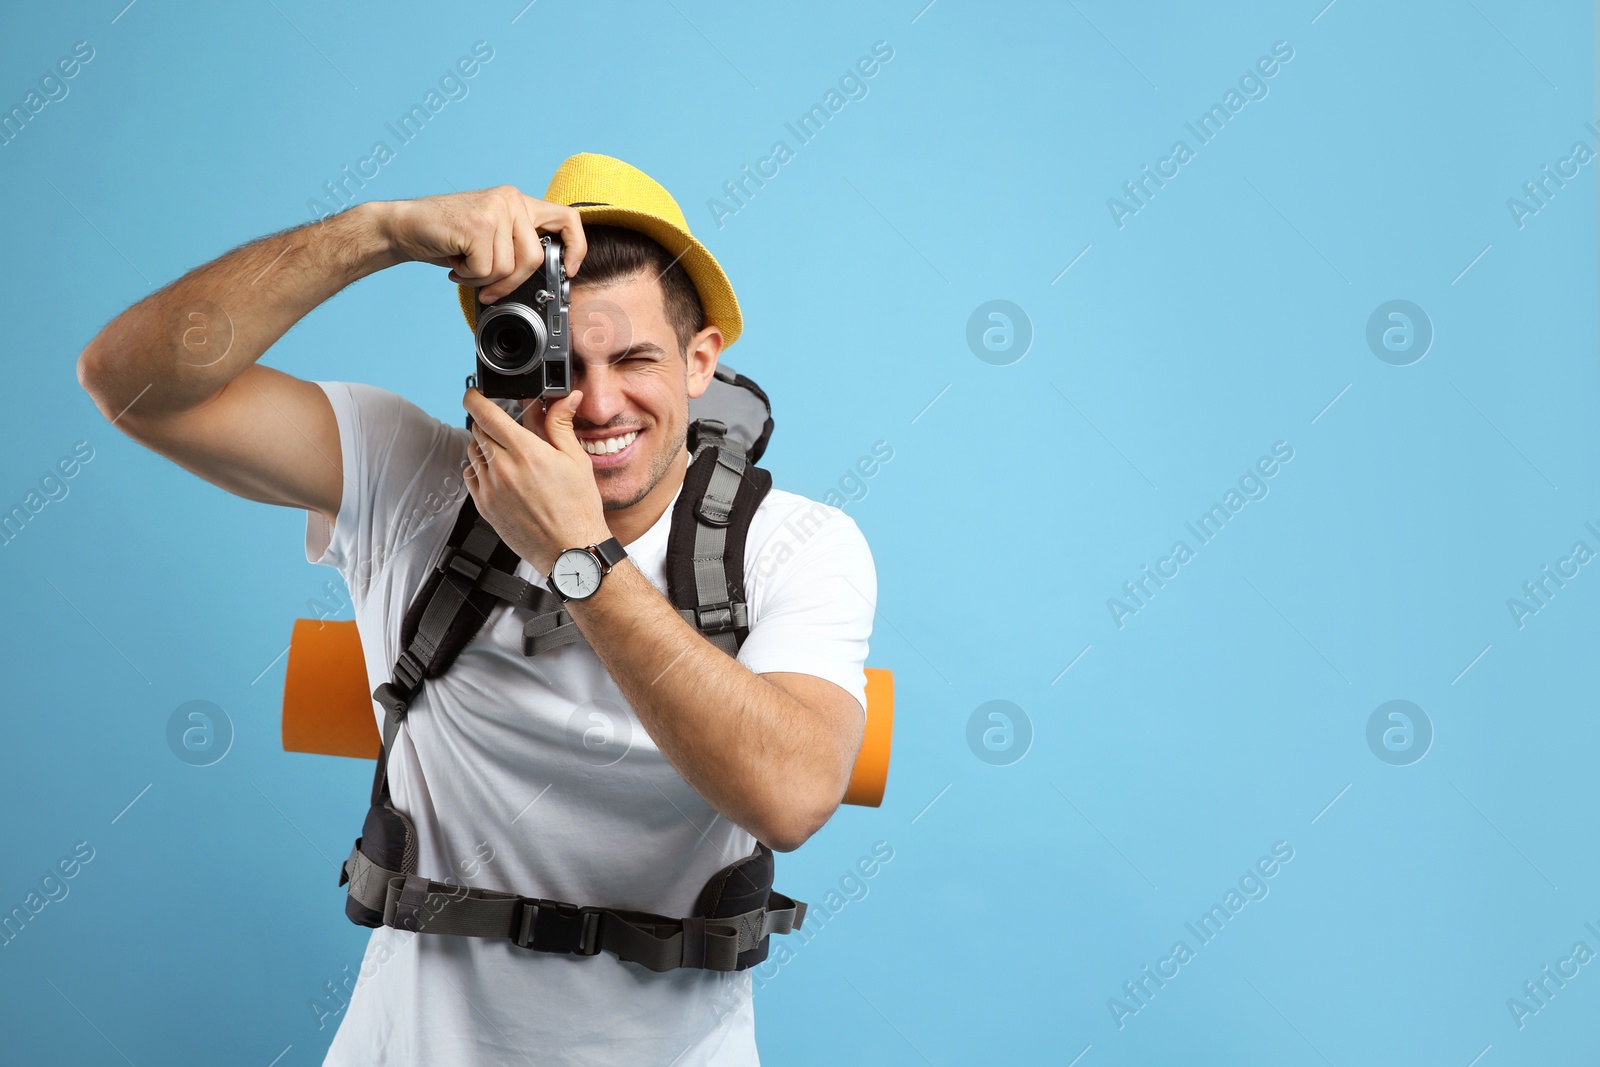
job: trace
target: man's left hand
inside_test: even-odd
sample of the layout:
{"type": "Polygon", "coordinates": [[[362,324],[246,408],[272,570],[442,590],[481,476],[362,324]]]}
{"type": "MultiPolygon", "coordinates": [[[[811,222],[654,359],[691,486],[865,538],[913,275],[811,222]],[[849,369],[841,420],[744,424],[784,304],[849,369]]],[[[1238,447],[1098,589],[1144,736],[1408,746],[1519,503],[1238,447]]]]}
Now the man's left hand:
{"type": "Polygon", "coordinates": [[[508,546],[545,576],[549,574],[557,555],[565,549],[598,543],[611,537],[590,458],[577,439],[571,425],[582,396],[580,390],[547,405],[542,436],[527,429],[474,387],[467,390],[462,406],[473,417],[472,440],[468,448],[469,465],[462,475],[480,514],[489,521],[508,546]]]}

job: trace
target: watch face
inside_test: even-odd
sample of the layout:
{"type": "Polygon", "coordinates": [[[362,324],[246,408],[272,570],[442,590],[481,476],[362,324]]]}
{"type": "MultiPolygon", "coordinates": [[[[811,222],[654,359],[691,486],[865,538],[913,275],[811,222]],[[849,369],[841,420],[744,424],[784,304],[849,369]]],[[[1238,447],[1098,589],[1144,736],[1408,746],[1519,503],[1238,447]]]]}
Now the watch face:
{"type": "Polygon", "coordinates": [[[558,590],[568,599],[585,599],[598,589],[602,575],[600,562],[586,549],[568,549],[558,556],[552,571],[552,580],[558,590]]]}

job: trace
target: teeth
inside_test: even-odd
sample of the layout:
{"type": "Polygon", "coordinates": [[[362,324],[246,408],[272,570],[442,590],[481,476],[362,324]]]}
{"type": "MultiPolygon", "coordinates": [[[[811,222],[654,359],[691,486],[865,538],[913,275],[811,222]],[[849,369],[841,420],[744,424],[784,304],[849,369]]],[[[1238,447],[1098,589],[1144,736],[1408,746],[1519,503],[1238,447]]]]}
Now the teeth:
{"type": "Polygon", "coordinates": [[[581,441],[584,450],[592,455],[607,455],[615,453],[629,446],[637,436],[637,431],[631,431],[623,435],[596,441],[581,441]]]}

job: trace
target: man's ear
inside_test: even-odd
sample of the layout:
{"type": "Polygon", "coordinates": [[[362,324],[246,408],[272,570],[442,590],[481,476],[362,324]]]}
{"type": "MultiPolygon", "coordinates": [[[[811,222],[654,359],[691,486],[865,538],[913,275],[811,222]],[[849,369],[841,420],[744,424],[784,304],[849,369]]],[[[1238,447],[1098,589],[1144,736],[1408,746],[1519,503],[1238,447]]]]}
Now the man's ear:
{"type": "Polygon", "coordinates": [[[698,398],[706,392],[713,378],[722,350],[725,346],[724,337],[719,328],[713,325],[704,328],[692,338],[685,352],[687,371],[687,394],[691,399],[698,398]]]}

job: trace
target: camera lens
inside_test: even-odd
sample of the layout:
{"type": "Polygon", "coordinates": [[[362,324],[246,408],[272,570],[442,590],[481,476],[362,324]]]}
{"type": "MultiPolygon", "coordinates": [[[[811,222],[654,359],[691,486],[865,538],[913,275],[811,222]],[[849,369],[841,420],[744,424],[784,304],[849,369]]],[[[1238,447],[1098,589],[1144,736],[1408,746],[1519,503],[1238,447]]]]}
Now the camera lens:
{"type": "Polygon", "coordinates": [[[544,355],[546,332],[544,324],[532,310],[524,305],[509,303],[483,310],[479,318],[477,336],[479,356],[485,364],[501,374],[514,375],[527,373],[538,365],[544,355]]]}
{"type": "Polygon", "coordinates": [[[526,324],[514,319],[505,319],[492,328],[487,344],[500,361],[510,363],[519,362],[523,359],[533,340],[526,324]]]}

